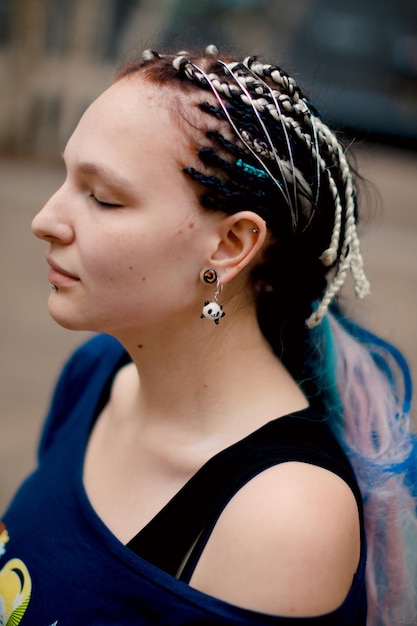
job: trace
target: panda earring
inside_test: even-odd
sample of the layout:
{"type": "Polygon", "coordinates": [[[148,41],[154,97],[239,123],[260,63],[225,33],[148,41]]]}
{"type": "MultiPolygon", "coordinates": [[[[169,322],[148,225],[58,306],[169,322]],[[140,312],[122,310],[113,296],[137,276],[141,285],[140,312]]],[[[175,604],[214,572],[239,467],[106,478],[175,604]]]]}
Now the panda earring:
{"type": "Polygon", "coordinates": [[[217,326],[220,320],[226,313],[222,310],[222,306],[218,304],[218,297],[224,287],[220,283],[220,279],[214,269],[208,269],[203,272],[202,277],[203,281],[209,284],[216,283],[216,289],[212,301],[205,301],[200,318],[205,318],[213,320],[217,326]]]}

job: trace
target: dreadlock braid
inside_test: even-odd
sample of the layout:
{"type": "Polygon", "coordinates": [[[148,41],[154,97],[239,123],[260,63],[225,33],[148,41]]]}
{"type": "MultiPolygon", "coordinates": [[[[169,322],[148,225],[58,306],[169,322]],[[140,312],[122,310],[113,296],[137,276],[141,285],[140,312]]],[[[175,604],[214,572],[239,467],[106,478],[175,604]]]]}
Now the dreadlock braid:
{"type": "MultiPolygon", "coordinates": [[[[305,178],[294,162],[289,136],[294,134],[316,163],[317,170],[326,180],[334,203],[334,223],[329,245],[319,256],[325,267],[331,266],[339,259],[334,277],[316,310],[307,320],[307,325],[311,328],[320,322],[330,304],[344,283],[348,270],[352,271],[357,295],[362,297],[368,293],[369,286],[364,274],[356,228],[355,211],[355,197],[352,176],[343,148],[333,133],[319,118],[309,105],[294,80],[278,67],[259,63],[254,56],[243,61],[226,64],[219,62],[224,71],[221,78],[213,72],[207,73],[185,57],[178,57],[173,62],[174,66],[190,80],[199,82],[203,86],[212,90],[218,99],[240,101],[247,108],[246,115],[240,118],[241,123],[252,109],[264,131],[267,141],[260,141],[253,129],[245,130],[243,135],[237,128],[240,138],[273,178],[272,172],[262,159],[276,160],[280,171],[280,187],[285,189],[285,194],[293,215],[297,212],[288,187],[293,183],[294,197],[303,198],[302,209],[306,213],[305,199],[312,195],[305,178]],[[277,145],[270,137],[268,118],[280,124],[288,146],[287,154],[277,154],[277,145]],[[263,78],[269,78],[280,87],[281,92],[271,87],[263,78]],[[228,73],[234,82],[227,81],[228,73]]],[[[230,108],[223,106],[223,118],[227,117],[236,130],[230,108]]]]}
{"type": "Polygon", "coordinates": [[[198,151],[200,160],[209,171],[200,171],[192,166],[183,170],[206,191],[201,196],[202,206],[231,213],[245,206],[257,211],[266,221],[282,251],[281,257],[275,249],[270,251],[266,265],[256,271],[258,283],[269,283],[268,294],[275,289],[283,295],[283,280],[277,281],[277,272],[268,269],[268,263],[291,263],[291,278],[286,286],[292,293],[283,314],[285,320],[304,312],[307,327],[312,328],[319,323],[341,288],[349,271],[354,276],[356,294],[362,297],[368,292],[369,286],[365,277],[356,228],[356,203],[352,175],[343,146],[308,101],[294,79],[276,65],[263,64],[254,56],[241,60],[221,60],[215,47],[210,45],[203,57],[194,57],[184,52],[172,57],[160,55],[151,51],[144,51],[142,66],[146,68],[154,64],[167,72],[171,67],[171,75],[184,89],[193,86],[211,93],[212,99],[200,104],[200,110],[222,123],[216,128],[207,128],[205,135],[212,145],[211,150],[205,148],[198,151]],[[330,271],[332,276],[326,285],[326,276],[330,271]],[[300,290],[294,298],[294,285],[300,290]],[[314,300],[317,305],[311,310],[314,300]]]}

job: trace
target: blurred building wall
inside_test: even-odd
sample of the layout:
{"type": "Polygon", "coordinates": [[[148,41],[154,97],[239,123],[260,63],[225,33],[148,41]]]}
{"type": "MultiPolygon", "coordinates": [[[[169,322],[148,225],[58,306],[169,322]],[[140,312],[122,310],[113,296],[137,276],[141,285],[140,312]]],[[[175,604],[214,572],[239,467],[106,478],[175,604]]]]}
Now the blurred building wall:
{"type": "MultiPolygon", "coordinates": [[[[111,81],[113,64],[109,54],[109,41],[116,41],[118,33],[114,26],[122,5],[133,11],[138,3],[125,1],[119,4],[111,0],[73,0],[69,2],[57,0],[19,0],[15,2],[2,1],[4,8],[2,17],[8,24],[0,51],[0,82],[2,95],[0,107],[0,147],[1,151],[48,155],[55,154],[58,147],[62,146],[81,113],[98,92],[111,81]]],[[[124,25],[122,19],[117,23],[122,29],[124,25]]]]}

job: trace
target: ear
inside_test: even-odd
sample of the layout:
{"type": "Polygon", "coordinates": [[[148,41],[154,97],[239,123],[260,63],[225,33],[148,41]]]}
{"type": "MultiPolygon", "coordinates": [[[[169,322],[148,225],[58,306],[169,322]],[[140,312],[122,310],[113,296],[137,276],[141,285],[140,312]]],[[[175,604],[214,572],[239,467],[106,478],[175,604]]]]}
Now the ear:
{"type": "Polygon", "coordinates": [[[220,237],[217,248],[213,253],[210,259],[211,265],[216,269],[220,276],[222,284],[226,284],[231,280],[250,263],[261,249],[265,241],[267,234],[266,222],[258,215],[251,211],[242,211],[226,217],[218,224],[218,233],[220,237]]]}

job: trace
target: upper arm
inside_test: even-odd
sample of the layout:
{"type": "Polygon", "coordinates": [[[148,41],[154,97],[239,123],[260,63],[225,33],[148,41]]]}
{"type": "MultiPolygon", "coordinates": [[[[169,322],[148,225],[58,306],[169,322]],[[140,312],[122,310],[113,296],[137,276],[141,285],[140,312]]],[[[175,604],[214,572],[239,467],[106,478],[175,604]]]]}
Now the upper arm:
{"type": "Polygon", "coordinates": [[[198,563],[191,581],[192,586],[232,603],[265,613],[293,616],[310,616],[328,613],[341,605],[350,589],[360,556],[360,527],[357,503],[349,486],[338,476],[320,467],[298,462],[287,462],[264,471],[243,487],[230,501],[220,517],[198,563]]]}

